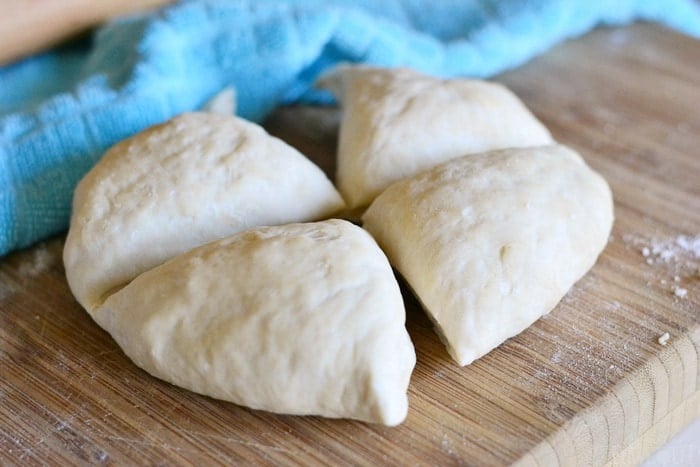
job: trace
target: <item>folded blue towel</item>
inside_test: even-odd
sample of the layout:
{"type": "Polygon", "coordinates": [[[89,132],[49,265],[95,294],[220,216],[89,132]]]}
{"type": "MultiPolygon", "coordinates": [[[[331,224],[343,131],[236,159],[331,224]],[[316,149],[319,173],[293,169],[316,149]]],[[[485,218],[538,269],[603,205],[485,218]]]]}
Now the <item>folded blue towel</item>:
{"type": "Polygon", "coordinates": [[[487,77],[523,62],[561,40],[581,34],[600,24],[623,24],[638,19],[660,22],[691,35],[700,36],[700,6],[694,0],[623,0],[602,2],[583,0],[217,0],[193,0],[181,2],[151,14],[119,20],[100,28],[89,43],[49,52],[0,69],[0,255],[66,229],[74,186],[111,144],[181,112],[198,108],[222,88],[233,85],[237,91],[239,115],[259,121],[280,104],[300,101],[321,103],[329,97],[309,88],[319,73],[341,61],[412,67],[434,75],[487,77]]]}

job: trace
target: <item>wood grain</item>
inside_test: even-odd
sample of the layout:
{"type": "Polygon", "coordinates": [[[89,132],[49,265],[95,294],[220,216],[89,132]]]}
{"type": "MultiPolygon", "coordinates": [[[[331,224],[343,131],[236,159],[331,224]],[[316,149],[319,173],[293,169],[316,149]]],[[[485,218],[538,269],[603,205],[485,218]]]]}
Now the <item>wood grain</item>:
{"type": "MultiPolygon", "coordinates": [[[[616,204],[616,222],[609,245],[591,272],[581,280],[548,316],[473,364],[461,369],[453,364],[414,298],[405,290],[408,328],[419,358],[409,389],[410,414],[403,425],[391,429],[352,421],[273,415],[200,396],[156,380],[134,366],[70,296],[60,261],[61,237],[0,260],[0,464],[257,464],[462,465],[590,465],[635,463],[698,415],[700,328],[700,260],[696,251],[678,246],[678,236],[700,236],[700,43],[652,25],[639,25],[623,29],[601,30],[558,47],[525,66],[497,78],[518,93],[561,141],[579,150],[588,162],[611,182],[616,204]],[[671,337],[664,347],[657,339],[667,331],[671,337]],[[683,298],[674,293],[679,287],[687,292],[683,298]]],[[[300,148],[329,173],[334,171],[333,157],[339,114],[335,109],[282,108],[266,123],[269,129],[300,148]]]]}

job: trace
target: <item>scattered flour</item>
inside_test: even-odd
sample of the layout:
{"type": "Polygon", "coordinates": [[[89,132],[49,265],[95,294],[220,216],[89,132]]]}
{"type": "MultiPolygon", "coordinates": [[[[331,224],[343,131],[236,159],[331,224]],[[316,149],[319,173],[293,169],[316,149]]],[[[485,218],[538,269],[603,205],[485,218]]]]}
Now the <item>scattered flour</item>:
{"type": "MultiPolygon", "coordinates": [[[[647,263],[654,264],[661,262],[666,263],[682,261],[685,258],[696,259],[700,259],[700,235],[692,236],[680,235],[676,237],[665,239],[651,239],[648,246],[646,245],[641,246],[640,252],[647,259],[647,263]]],[[[627,238],[634,244],[638,245],[642,239],[627,236],[627,238]]]]}
{"type": "Polygon", "coordinates": [[[20,264],[18,271],[21,277],[26,278],[33,278],[48,270],[56,263],[57,259],[55,254],[52,250],[46,243],[42,243],[35,248],[30,259],[26,260],[20,264]]]}
{"type": "Polygon", "coordinates": [[[10,277],[6,280],[0,276],[0,301],[7,299],[19,291],[22,287],[22,283],[35,278],[48,271],[56,265],[61,263],[61,254],[63,246],[61,239],[53,239],[38,244],[31,252],[20,253],[22,259],[17,269],[20,283],[10,277]]]}
{"type": "Polygon", "coordinates": [[[14,294],[16,291],[16,287],[12,284],[10,283],[0,282],[0,301],[2,301],[7,298],[14,294]]]}
{"type": "MultiPolygon", "coordinates": [[[[670,286],[669,293],[676,299],[685,299],[690,291],[681,285],[682,280],[690,278],[700,277],[700,235],[681,235],[665,238],[646,238],[636,235],[629,234],[622,237],[623,241],[628,245],[638,250],[649,266],[662,266],[670,273],[669,280],[660,279],[659,283],[664,286],[670,286]]],[[[648,286],[652,284],[647,282],[648,286]]]]}
{"type": "Polygon", "coordinates": [[[443,433],[442,439],[441,442],[442,451],[444,452],[450,456],[454,456],[455,454],[455,447],[453,441],[448,437],[446,433],[443,433]]]}

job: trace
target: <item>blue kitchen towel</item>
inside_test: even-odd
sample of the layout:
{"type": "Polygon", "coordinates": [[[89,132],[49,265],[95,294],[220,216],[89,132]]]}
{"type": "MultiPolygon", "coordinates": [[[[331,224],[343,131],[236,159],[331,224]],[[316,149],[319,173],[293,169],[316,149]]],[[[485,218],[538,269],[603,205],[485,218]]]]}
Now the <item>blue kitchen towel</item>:
{"type": "Polygon", "coordinates": [[[36,56],[0,69],[0,256],[67,228],[72,192],[78,181],[113,143],[186,110],[196,109],[226,85],[236,87],[240,115],[258,122],[279,104],[301,101],[320,102],[329,97],[309,89],[320,72],[342,61],[412,67],[434,75],[487,77],[523,62],[563,39],[579,35],[600,24],[624,24],[637,19],[659,22],[694,36],[700,36],[700,6],[693,0],[354,0],[186,0],[149,14],[116,21],[99,28],[90,41],[36,56]]]}

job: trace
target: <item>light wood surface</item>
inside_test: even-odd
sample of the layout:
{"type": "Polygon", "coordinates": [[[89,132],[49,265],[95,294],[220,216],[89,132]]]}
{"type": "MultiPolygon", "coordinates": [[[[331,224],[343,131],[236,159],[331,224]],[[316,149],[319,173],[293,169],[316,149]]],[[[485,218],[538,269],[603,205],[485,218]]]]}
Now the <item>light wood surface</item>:
{"type": "Polygon", "coordinates": [[[0,0],[0,64],[7,63],[57,44],[78,34],[101,22],[120,15],[140,12],[174,0],[0,0]]]}
{"type": "MultiPolygon", "coordinates": [[[[654,26],[640,25],[622,29],[602,30],[558,47],[527,65],[497,78],[518,93],[560,141],[575,148],[610,181],[616,202],[616,222],[609,245],[591,272],[581,280],[548,316],[473,364],[462,369],[453,364],[417,303],[406,290],[408,330],[416,346],[418,361],[409,390],[409,415],[403,426],[388,428],[350,421],[274,415],[199,396],[155,379],[134,366],[70,296],[60,259],[62,236],[0,259],[0,464],[233,464],[498,465],[600,465],[609,462],[619,465],[637,462],[698,415],[700,328],[700,257],[686,242],[700,233],[700,43],[654,26]],[[658,342],[663,333],[670,334],[666,346],[658,342]]],[[[337,110],[281,109],[267,123],[268,128],[300,148],[331,173],[338,120],[337,110]]]]}

